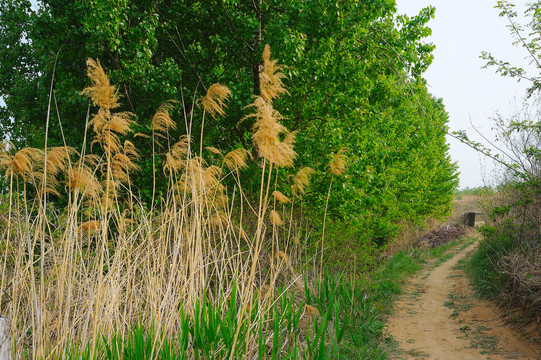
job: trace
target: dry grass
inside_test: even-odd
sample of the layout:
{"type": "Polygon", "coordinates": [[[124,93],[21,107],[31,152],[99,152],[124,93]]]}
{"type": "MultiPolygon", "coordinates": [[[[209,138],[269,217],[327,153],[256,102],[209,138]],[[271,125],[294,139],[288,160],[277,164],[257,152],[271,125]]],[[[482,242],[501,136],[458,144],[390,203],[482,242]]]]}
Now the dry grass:
{"type": "MultiPolygon", "coordinates": [[[[400,251],[421,245],[422,246],[429,246],[425,243],[421,244],[419,242],[422,236],[438,229],[445,224],[441,219],[429,218],[421,226],[403,221],[400,225],[400,231],[397,237],[390,242],[385,250],[385,254],[394,254],[400,251]]],[[[475,212],[482,213],[484,209],[481,196],[475,195],[460,195],[453,198],[453,211],[447,222],[451,224],[456,224],[461,225],[463,221],[462,215],[466,212],[475,212]]],[[[479,215],[478,219],[483,217],[479,215]]],[[[480,220],[479,224],[483,223],[480,220]]]]}
{"type": "Polygon", "coordinates": [[[434,218],[428,218],[422,226],[405,221],[400,223],[400,231],[397,237],[390,242],[386,248],[384,254],[389,255],[395,254],[400,251],[407,250],[420,245],[419,240],[422,235],[438,228],[442,223],[442,221],[434,218]]]}
{"type": "MultiPolygon", "coordinates": [[[[138,170],[138,151],[131,142],[121,140],[129,133],[133,114],[112,111],[119,106],[120,98],[98,61],[88,60],[88,74],[93,84],[82,92],[91,98],[97,110],[89,124],[94,134],[93,145],[99,145],[103,154],[81,156],[68,147],[49,150],[47,160],[42,149],[25,149],[15,152],[11,146],[1,146],[0,162],[10,186],[9,197],[0,199],[6,211],[0,219],[0,231],[4,240],[0,249],[0,312],[10,318],[17,357],[30,353],[35,358],[60,358],[71,344],[94,344],[103,336],[110,337],[116,332],[123,334],[136,323],[153,324],[167,335],[173,336],[180,331],[181,310],[192,315],[197,300],[205,294],[210,302],[229,295],[235,285],[240,309],[238,320],[253,328],[252,335],[237,346],[255,347],[262,318],[271,319],[266,313],[279,294],[276,289],[291,286],[299,281],[300,237],[292,216],[295,201],[276,190],[274,170],[280,166],[292,166],[295,158],[294,133],[290,133],[278,122],[281,117],[272,107],[272,100],[285,91],[276,61],[270,61],[270,50],[265,49],[265,69],[262,73],[262,96],[254,101],[254,143],[263,159],[258,206],[253,208],[242,191],[238,172],[247,166],[250,154],[244,149],[234,150],[223,156],[222,164],[212,165],[195,152],[191,134],[183,135],[178,141],[158,155],[165,158],[164,172],[169,178],[169,188],[159,210],[147,211],[131,187],[131,178],[138,170]],[[46,178],[48,193],[64,189],[67,195],[68,206],[62,210],[53,210],[42,195],[29,200],[27,188],[40,189],[40,179],[46,178]],[[259,317],[255,319],[245,315],[258,301],[259,317]],[[235,178],[235,189],[227,189],[223,180],[227,175],[235,178]],[[281,141],[279,134],[287,134],[281,141]]],[[[169,130],[175,128],[169,113],[172,103],[166,103],[160,107],[152,122],[153,142],[169,136],[169,130]]],[[[224,101],[230,90],[218,84],[200,102],[212,116],[223,115],[224,101]]],[[[295,195],[300,196],[309,184],[312,169],[304,168],[291,177],[295,195]]]]}
{"type": "Polygon", "coordinates": [[[476,212],[480,213],[483,212],[482,200],[481,196],[477,195],[463,195],[459,196],[455,196],[453,200],[453,211],[451,217],[452,222],[461,223],[462,215],[467,212],[476,212]]]}

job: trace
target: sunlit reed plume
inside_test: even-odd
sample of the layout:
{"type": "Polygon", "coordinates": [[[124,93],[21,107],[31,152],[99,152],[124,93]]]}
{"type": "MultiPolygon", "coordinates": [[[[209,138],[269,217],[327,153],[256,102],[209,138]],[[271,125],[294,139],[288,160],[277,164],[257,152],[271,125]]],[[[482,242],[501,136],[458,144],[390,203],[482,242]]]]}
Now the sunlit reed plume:
{"type": "Polygon", "coordinates": [[[101,190],[101,187],[95,173],[100,160],[99,156],[92,154],[88,154],[77,161],[72,168],[68,169],[68,188],[73,191],[81,191],[84,196],[94,197],[98,195],[101,190]]]}
{"type": "Polygon", "coordinates": [[[191,139],[188,135],[183,135],[178,142],[174,144],[171,148],[166,154],[166,160],[164,168],[164,172],[168,171],[171,172],[177,172],[182,170],[186,167],[186,162],[190,147],[191,139]]]}
{"type": "Polygon", "coordinates": [[[94,104],[95,105],[105,110],[110,110],[119,106],[118,102],[119,98],[115,86],[110,84],[109,78],[106,74],[99,61],[88,58],[87,61],[87,74],[93,85],[84,89],[81,94],[89,96],[94,104]]]}
{"type": "Polygon", "coordinates": [[[118,135],[126,135],[133,123],[133,114],[129,112],[125,112],[111,113],[110,110],[119,106],[119,97],[114,86],[110,84],[109,79],[99,62],[92,59],[87,60],[88,75],[93,85],[86,88],[81,93],[90,97],[95,106],[99,107],[98,113],[94,114],[88,125],[92,127],[95,135],[91,145],[98,143],[111,158],[122,149],[122,145],[118,135]]]}
{"type": "Polygon", "coordinates": [[[223,160],[225,164],[229,169],[234,170],[243,168],[247,167],[247,161],[250,155],[248,151],[242,148],[240,148],[231,151],[225,155],[223,160]]]}
{"type": "Polygon", "coordinates": [[[271,53],[270,46],[267,44],[264,49],[262,56],[263,60],[263,69],[260,74],[260,90],[262,98],[269,102],[278,97],[283,93],[287,93],[287,91],[284,87],[282,80],[285,76],[281,71],[282,67],[277,64],[277,60],[270,60],[271,53]]]}
{"type": "Polygon", "coordinates": [[[283,204],[289,203],[290,201],[290,199],[281,192],[277,190],[274,190],[272,194],[275,199],[279,202],[283,204]]]}
{"type": "Polygon", "coordinates": [[[293,176],[292,190],[295,195],[304,194],[306,190],[310,183],[310,179],[315,170],[310,167],[304,167],[298,171],[296,175],[293,176]]]}
{"type": "Polygon", "coordinates": [[[254,102],[249,106],[255,109],[254,113],[246,116],[245,118],[255,118],[255,122],[253,126],[253,136],[252,134],[253,143],[256,148],[259,155],[275,165],[281,167],[292,167],[295,159],[297,155],[293,148],[296,133],[288,131],[279,121],[283,118],[279,112],[272,108],[272,104],[266,101],[261,97],[257,97],[254,102]],[[282,142],[280,139],[280,134],[287,134],[282,142]]]}
{"type": "Polygon", "coordinates": [[[229,97],[231,93],[230,89],[226,86],[221,84],[214,84],[209,87],[206,95],[200,98],[200,102],[206,112],[208,112],[214,119],[218,116],[224,116],[225,114],[224,108],[226,107],[225,102],[229,97]]]}
{"type": "Polygon", "coordinates": [[[68,170],[68,185],[71,190],[74,191],[78,190],[82,192],[84,196],[94,197],[98,195],[101,190],[101,186],[93,171],[85,164],[76,164],[73,168],[68,170]]]}
{"type": "Polygon", "coordinates": [[[44,191],[50,194],[60,195],[57,186],[59,185],[57,175],[68,172],[70,156],[77,153],[77,152],[73,147],[65,146],[48,149],[46,156],[46,173],[45,173],[45,168],[40,171],[37,171],[35,177],[39,179],[37,187],[38,187],[38,195],[42,195],[44,191]],[[46,180],[46,185],[44,189],[44,180],[46,180]]]}
{"type": "Polygon", "coordinates": [[[152,129],[156,137],[166,138],[166,137],[170,130],[174,130],[177,129],[177,124],[171,119],[170,113],[177,101],[170,100],[162,104],[158,109],[153,117],[152,122],[152,129]]]}
{"type": "Polygon", "coordinates": [[[140,167],[132,161],[138,158],[138,156],[130,156],[125,153],[118,153],[113,156],[112,161],[112,172],[113,178],[120,182],[125,184],[129,183],[130,177],[130,172],[132,172],[140,170],[140,167]]]}
{"type": "Polygon", "coordinates": [[[283,225],[283,222],[278,212],[274,210],[271,210],[269,216],[270,222],[271,220],[272,225],[276,226],[280,226],[283,225]]]}
{"type": "Polygon", "coordinates": [[[76,154],[77,152],[74,148],[67,146],[61,146],[52,148],[47,151],[47,171],[49,175],[55,176],[61,172],[65,172],[69,164],[69,160],[70,156],[76,154]]]}
{"type": "Polygon", "coordinates": [[[181,160],[173,158],[171,155],[168,159],[171,163],[166,165],[174,172],[180,167],[184,170],[176,184],[177,189],[182,193],[189,196],[192,200],[198,203],[205,204],[204,209],[208,214],[224,208],[228,201],[225,192],[225,187],[221,182],[222,168],[213,165],[207,167],[206,161],[200,157],[196,156],[190,159],[186,159],[180,164],[181,160]]]}
{"type": "Polygon", "coordinates": [[[43,150],[32,148],[25,148],[18,151],[13,155],[9,155],[8,153],[0,153],[0,169],[5,169],[5,173],[6,177],[15,177],[19,176],[26,181],[34,181],[35,174],[34,169],[42,165],[43,163],[43,150]]]}
{"type": "Polygon", "coordinates": [[[347,156],[345,153],[345,149],[341,148],[337,153],[333,155],[330,165],[330,169],[332,174],[339,176],[343,175],[347,167],[347,156]]]}
{"type": "Polygon", "coordinates": [[[208,150],[212,153],[216,155],[223,156],[222,152],[218,149],[214,147],[209,147],[211,146],[205,148],[208,150]]]}

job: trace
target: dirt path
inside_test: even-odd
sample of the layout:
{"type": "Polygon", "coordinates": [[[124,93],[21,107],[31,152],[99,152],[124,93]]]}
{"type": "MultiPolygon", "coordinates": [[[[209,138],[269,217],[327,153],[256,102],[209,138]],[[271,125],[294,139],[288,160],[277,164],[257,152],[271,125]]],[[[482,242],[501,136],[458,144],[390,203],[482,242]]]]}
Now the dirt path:
{"type": "Polygon", "coordinates": [[[408,282],[405,293],[395,305],[395,313],[389,321],[388,332],[397,342],[390,359],[437,359],[441,360],[462,359],[468,360],[477,359],[497,360],[502,359],[541,359],[541,341],[520,335],[517,331],[503,325],[496,306],[492,303],[474,297],[467,278],[461,269],[456,268],[457,263],[475,249],[477,242],[461,250],[450,259],[436,267],[430,266],[408,282]]]}

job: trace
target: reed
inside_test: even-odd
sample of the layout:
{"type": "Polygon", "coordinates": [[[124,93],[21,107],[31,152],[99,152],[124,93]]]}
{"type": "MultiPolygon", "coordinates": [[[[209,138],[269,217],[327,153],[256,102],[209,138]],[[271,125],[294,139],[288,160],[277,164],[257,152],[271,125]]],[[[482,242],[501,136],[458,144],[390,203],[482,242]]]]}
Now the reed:
{"type": "MultiPolygon", "coordinates": [[[[261,93],[248,108],[252,112],[244,121],[253,120],[253,140],[255,159],[247,149],[234,149],[228,152],[209,148],[221,161],[214,163],[203,157],[203,125],[200,134],[199,152],[195,153],[191,132],[173,140],[168,132],[179,127],[171,117],[171,110],[178,103],[168,101],[158,109],[151,123],[153,156],[162,157],[169,186],[157,208],[146,209],[133,186],[131,178],[139,171],[139,151],[130,140],[134,114],[117,110],[122,99],[99,62],[91,59],[87,61],[90,86],[83,90],[96,109],[87,125],[94,154],[80,154],[68,146],[44,150],[28,148],[19,150],[8,144],[0,145],[0,165],[9,188],[8,196],[0,197],[0,209],[6,209],[0,216],[1,246],[0,312],[7,315],[12,323],[13,348],[17,358],[62,358],[86,348],[88,357],[101,358],[102,343],[117,344],[120,337],[129,339],[135,326],[150,329],[147,347],[156,355],[168,347],[166,339],[181,337],[181,342],[174,348],[186,358],[197,358],[203,353],[210,358],[257,357],[271,348],[277,355],[300,351],[299,331],[282,322],[299,322],[300,316],[314,316],[302,305],[302,292],[293,289],[302,288],[302,263],[297,219],[293,216],[295,199],[305,193],[313,169],[306,167],[290,176],[292,200],[279,190],[286,183],[279,179],[277,168],[293,168],[297,154],[294,149],[295,132],[290,132],[279,122],[283,117],[273,106],[273,101],[286,92],[280,67],[266,46],[263,56],[264,67],[261,76],[261,93]],[[240,172],[250,165],[260,171],[259,201],[254,205],[243,191],[240,172]],[[214,340],[194,336],[194,325],[208,324],[205,334],[222,331],[214,340]],[[61,209],[46,204],[47,197],[60,194],[67,197],[67,206],[61,209]],[[278,325],[285,327],[290,333],[279,335],[278,325]],[[281,335],[280,346],[274,344],[281,335]],[[214,345],[203,349],[209,341],[214,345]]],[[[202,125],[207,112],[213,117],[225,115],[225,102],[230,94],[228,87],[217,83],[199,100],[203,108],[202,125]]],[[[191,129],[193,116],[182,118],[186,129],[191,129]]],[[[113,348],[114,352],[122,353],[122,348],[113,348]]]]}

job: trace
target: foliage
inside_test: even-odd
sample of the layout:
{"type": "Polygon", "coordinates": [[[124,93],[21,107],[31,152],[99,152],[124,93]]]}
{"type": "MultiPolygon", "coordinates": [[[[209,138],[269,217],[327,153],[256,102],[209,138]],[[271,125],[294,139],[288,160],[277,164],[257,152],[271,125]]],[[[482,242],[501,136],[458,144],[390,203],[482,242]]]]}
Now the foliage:
{"type": "MultiPolygon", "coordinates": [[[[250,112],[245,108],[259,92],[260,55],[266,43],[270,44],[275,55],[288,65],[283,71],[290,96],[284,96],[273,105],[288,117],[282,120],[286,127],[299,133],[296,139],[297,150],[305,155],[295,165],[315,168],[313,187],[304,200],[315,219],[325,217],[353,228],[361,242],[373,241],[382,246],[400,230],[399,221],[406,220],[419,223],[430,216],[443,217],[450,213],[451,195],[457,184],[456,166],[450,160],[445,139],[447,116],[442,103],[429,94],[422,74],[431,63],[433,46],[422,41],[431,31],[426,25],[435,12],[433,8],[425,8],[415,17],[396,15],[394,0],[340,2],[335,0],[278,2],[176,1],[169,3],[120,0],[113,3],[99,0],[66,2],[55,0],[40,1],[35,9],[28,0],[0,0],[0,41],[6,45],[0,52],[0,93],[7,103],[0,117],[0,123],[13,141],[42,148],[48,93],[55,67],[53,108],[48,140],[50,145],[82,146],[88,106],[80,91],[87,84],[82,76],[86,57],[100,58],[125,101],[120,110],[139,114],[132,131],[140,135],[132,141],[140,151],[141,175],[132,182],[147,205],[163,196],[168,180],[157,170],[163,160],[153,155],[151,119],[156,109],[168,99],[179,101],[170,111],[174,119],[184,118],[183,114],[194,114],[191,132],[197,140],[201,137],[203,125],[202,108],[191,106],[192,100],[207,92],[211,83],[223,83],[231,89],[227,115],[207,120],[202,148],[210,144],[219,149],[243,148],[255,154],[256,150],[250,142],[251,120],[240,121],[250,112]],[[342,148],[348,149],[348,169],[343,178],[335,179],[328,205],[330,211],[325,215],[325,198],[330,182],[327,155],[342,148]]],[[[188,125],[177,120],[176,127],[163,142],[177,138],[188,125]]],[[[248,175],[240,175],[251,189],[259,185],[248,175]]],[[[277,189],[291,196],[288,183],[277,189]]],[[[325,237],[335,238],[340,233],[330,232],[325,237]]],[[[258,167],[252,164],[248,174],[258,167]]]]}
{"type": "Polygon", "coordinates": [[[514,9],[515,5],[507,0],[500,0],[495,7],[500,10],[500,17],[505,17],[508,21],[508,29],[515,40],[512,44],[522,48],[526,51],[531,62],[534,66],[533,74],[528,70],[518,66],[511,64],[507,61],[495,58],[490,52],[486,51],[482,52],[481,58],[488,61],[484,67],[496,67],[496,73],[501,75],[515,78],[519,81],[523,80],[531,83],[530,88],[526,91],[529,97],[541,89],[541,78],[538,73],[541,68],[541,2],[537,0],[527,4],[527,8],[524,14],[528,21],[525,25],[518,22],[518,14],[514,9]]]}

